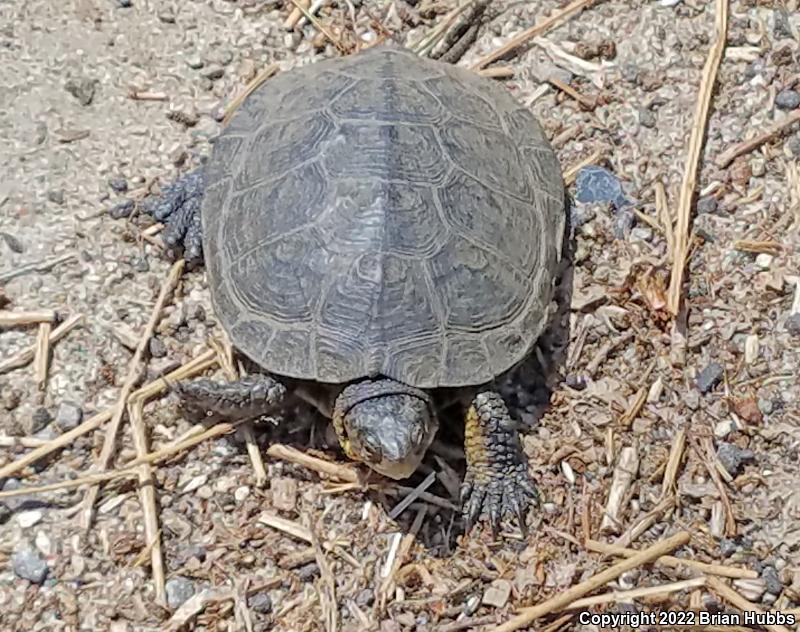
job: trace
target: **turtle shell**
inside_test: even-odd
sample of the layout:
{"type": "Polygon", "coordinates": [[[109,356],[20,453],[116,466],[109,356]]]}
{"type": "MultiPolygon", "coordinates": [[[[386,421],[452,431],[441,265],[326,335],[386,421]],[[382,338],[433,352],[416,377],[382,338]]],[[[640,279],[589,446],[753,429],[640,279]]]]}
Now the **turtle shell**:
{"type": "Polygon", "coordinates": [[[510,369],[529,352],[545,323],[565,226],[564,184],[557,159],[537,120],[505,88],[466,69],[420,57],[403,48],[381,46],[350,56],[305,65],[267,81],[246,99],[217,140],[207,167],[202,222],[206,266],[215,312],[236,347],[270,373],[329,383],[341,383],[381,374],[419,388],[479,385],[510,369]]]}

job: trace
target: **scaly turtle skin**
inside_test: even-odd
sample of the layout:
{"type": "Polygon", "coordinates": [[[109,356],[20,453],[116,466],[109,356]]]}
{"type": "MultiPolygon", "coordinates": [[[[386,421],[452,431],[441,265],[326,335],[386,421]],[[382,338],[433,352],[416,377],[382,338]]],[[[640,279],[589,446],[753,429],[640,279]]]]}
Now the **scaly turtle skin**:
{"type": "Polygon", "coordinates": [[[487,385],[529,354],[545,323],[565,226],[564,186],[557,160],[536,119],[501,86],[461,68],[422,58],[395,46],[382,46],[348,57],[303,66],[270,80],[250,95],[217,140],[208,164],[170,185],[149,207],[157,219],[165,222],[164,241],[171,246],[182,246],[186,259],[204,260],[216,314],[237,348],[264,371],[227,385],[200,379],[181,388],[188,410],[240,418],[269,412],[282,403],[289,389],[305,397],[331,418],[345,453],[390,477],[405,478],[415,470],[434,437],[441,392],[469,397],[465,426],[467,470],[461,496],[468,531],[481,515],[488,517],[495,532],[505,513],[517,516],[525,530],[525,512],[536,496],[516,428],[501,397],[487,385]]]}

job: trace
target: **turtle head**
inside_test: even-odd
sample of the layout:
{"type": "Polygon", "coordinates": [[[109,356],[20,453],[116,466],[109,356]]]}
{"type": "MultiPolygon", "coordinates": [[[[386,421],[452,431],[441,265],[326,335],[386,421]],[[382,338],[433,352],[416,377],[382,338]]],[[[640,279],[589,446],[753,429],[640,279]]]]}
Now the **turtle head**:
{"type": "Polygon", "coordinates": [[[350,458],[364,463],[385,476],[397,480],[409,477],[418,467],[438,428],[438,424],[431,400],[426,392],[389,379],[378,379],[359,382],[347,386],[336,399],[333,417],[334,426],[343,450],[350,458]]]}

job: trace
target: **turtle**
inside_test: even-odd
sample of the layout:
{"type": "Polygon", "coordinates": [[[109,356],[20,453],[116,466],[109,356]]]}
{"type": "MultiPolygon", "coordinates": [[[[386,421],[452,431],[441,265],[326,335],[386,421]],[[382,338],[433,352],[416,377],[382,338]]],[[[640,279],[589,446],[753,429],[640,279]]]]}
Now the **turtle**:
{"type": "Polygon", "coordinates": [[[165,227],[162,237],[168,248],[205,267],[214,312],[238,353],[259,369],[236,381],[198,379],[179,385],[181,403],[189,413],[240,419],[277,412],[295,395],[312,403],[332,424],[345,455],[392,479],[406,479],[417,469],[439,428],[441,410],[448,402],[463,401],[466,467],[460,498],[466,532],[487,519],[496,535],[502,520],[516,518],[526,534],[526,516],[539,499],[520,440],[520,426],[493,384],[529,356],[548,319],[566,223],[565,186],[558,160],[538,120],[506,88],[467,69],[423,57],[391,42],[349,55],[301,65],[262,84],[246,98],[214,141],[209,159],[166,185],[145,206],[165,227]]]}

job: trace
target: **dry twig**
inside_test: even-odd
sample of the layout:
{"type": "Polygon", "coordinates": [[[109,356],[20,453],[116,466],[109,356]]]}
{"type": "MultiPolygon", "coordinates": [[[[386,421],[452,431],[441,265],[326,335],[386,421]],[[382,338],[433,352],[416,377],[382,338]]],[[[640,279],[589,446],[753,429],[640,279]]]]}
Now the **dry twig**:
{"type": "Polygon", "coordinates": [[[686,439],[686,433],[684,429],[680,429],[676,435],[671,448],[668,459],[662,482],[662,498],[674,492],[678,471],[685,447],[686,439]]]}
{"type": "Polygon", "coordinates": [[[473,70],[479,70],[509,55],[534,38],[544,33],[585,9],[597,0],[574,0],[570,4],[539,23],[527,29],[513,38],[503,46],[482,58],[472,66],[473,70]]]}
{"type": "Polygon", "coordinates": [[[343,481],[353,483],[361,483],[357,470],[352,464],[344,464],[336,463],[317,458],[302,452],[292,447],[280,444],[273,444],[266,450],[266,454],[272,458],[279,459],[295,463],[307,468],[343,481]]]}
{"type": "Polygon", "coordinates": [[[638,450],[636,446],[622,448],[614,473],[603,518],[600,527],[600,531],[606,533],[618,533],[619,517],[620,513],[623,508],[623,501],[626,497],[631,484],[638,473],[639,463],[638,450]]]}
{"type": "Polygon", "coordinates": [[[52,326],[50,322],[41,322],[39,325],[35,344],[34,361],[34,374],[38,391],[44,391],[46,386],[50,355],[50,346],[49,344],[52,326]]]}
{"type": "Polygon", "coordinates": [[[735,158],[744,154],[749,153],[783,132],[795,123],[800,122],[800,108],[790,113],[786,117],[770,126],[763,132],[758,134],[750,140],[744,141],[730,148],[719,155],[715,161],[716,165],[721,168],[727,167],[735,158]]]}
{"type": "Polygon", "coordinates": [[[676,317],[680,310],[684,277],[689,247],[689,237],[692,202],[695,191],[700,160],[714,84],[726,43],[728,15],[728,0],[716,0],[716,38],[707,58],[699,89],[699,94],[688,149],[688,155],[678,202],[677,223],[675,230],[675,246],[668,298],[668,309],[676,317]]]}
{"type": "MultiPolygon", "coordinates": [[[[682,568],[691,568],[709,575],[739,579],[754,579],[758,577],[758,573],[753,570],[715,564],[710,564],[689,559],[684,559],[666,555],[655,560],[654,564],[677,569],[682,568]]],[[[637,554],[637,550],[593,540],[586,540],[583,544],[586,549],[593,552],[630,557],[637,554]]]]}
{"type": "MultiPolygon", "coordinates": [[[[145,357],[150,340],[161,317],[161,313],[168,299],[171,295],[179,280],[185,264],[184,260],[180,259],[174,263],[162,287],[142,336],[140,342],[129,365],[128,374],[122,388],[107,430],[106,435],[96,467],[101,472],[108,469],[116,447],[117,437],[126,408],[128,399],[135,385],[141,378],[146,366],[145,357]]],[[[99,492],[99,486],[92,486],[88,492],[84,502],[81,523],[84,529],[88,529],[92,521],[94,503],[99,492]]]]}
{"type": "Polygon", "coordinates": [[[632,557],[622,561],[582,582],[534,606],[524,609],[520,614],[503,624],[492,630],[492,632],[514,632],[551,613],[561,611],[578,599],[617,578],[625,572],[652,562],[667,553],[686,544],[691,540],[688,532],[680,532],[664,540],[656,543],[632,557]]]}
{"type": "MultiPolygon", "coordinates": [[[[165,575],[155,491],[155,484],[149,463],[143,463],[138,469],[140,499],[144,518],[145,538],[150,550],[151,568],[157,601],[163,605],[167,603],[166,598],[165,575]]],[[[148,451],[147,437],[143,417],[143,410],[144,400],[140,397],[129,399],[128,406],[128,412],[135,449],[138,458],[146,457],[148,451]]]]}
{"type": "MultiPolygon", "coordinates": [[[[8,359],[0,364],[0,375],[11,370],[25,366],[35,359],[37,345],[32,345],[31,347],[8,359]]],[[[50,333],[48,342],[51,347],[57,342],[63,338],[72,330],[82,323],[83,319],[83,314],[75,314],[63,322],[50,333]]]]}
{"type": "Polygon", "coordinates": [[[658,596],[693,588],[705,587],[707,580],[704,576],[655,586],[644,587],[625,591],[616,591],[577,600],[568,606],[566,610],[582,610],[608,603],[624,603],[637,598],[658,596]]]}
{"type": "MultiPolygon", "coordinates": [[[[720,579],[713,577],[709,577],[707,584],[709,588],[731,604],[744,611],[764,613],[766,611],[756,604],[746,599],[720,579]]],[[[765,624],[763,627],[772,632],[792,632],[783,625],[774,625],[765,624]]]]}
{"type": "Polygon", "coordinates": [[[55,310],[44,309],[32,311],[4,311],[0,310],[0,327],[9,327],[24,326],[32,324],[49,323],[53,323],[56,319],[56,314],[55,310]]]}

